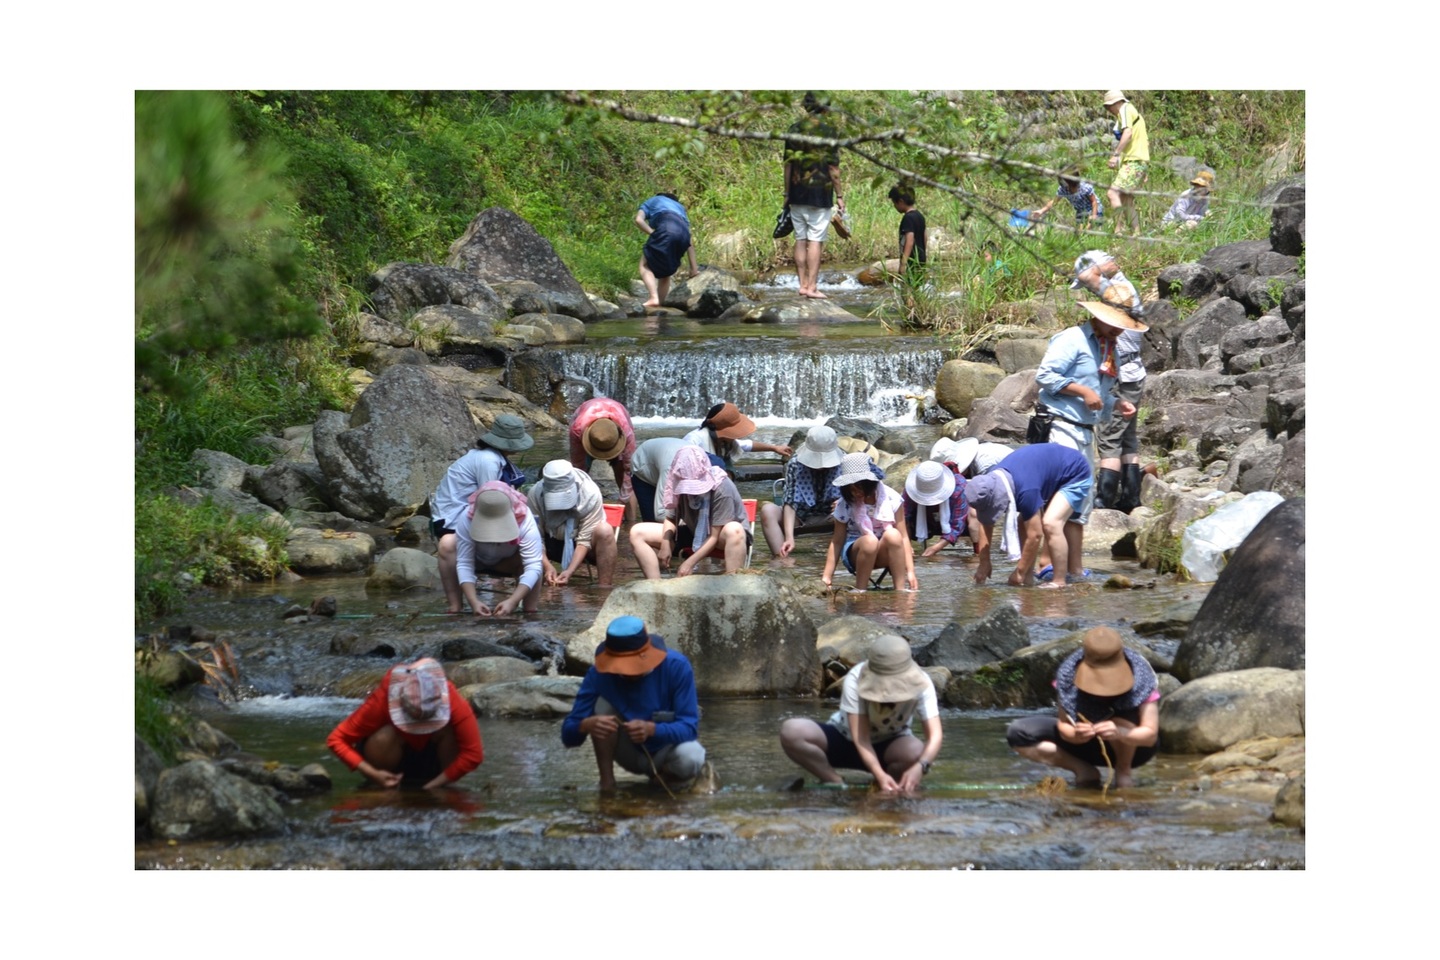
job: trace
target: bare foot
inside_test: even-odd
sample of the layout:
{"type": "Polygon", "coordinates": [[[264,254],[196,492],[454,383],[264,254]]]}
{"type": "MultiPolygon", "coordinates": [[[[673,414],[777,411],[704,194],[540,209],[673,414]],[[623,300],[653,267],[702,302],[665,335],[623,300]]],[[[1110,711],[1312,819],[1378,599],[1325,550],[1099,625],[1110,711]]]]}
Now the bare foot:
{"type": "Polygon", "coordinates": [[[822,292],[817,290],[809,295],[813,298],[818,299],[828,299],[828,295],[822,292]]]}
{"type": "Polygon", "coordinates": [[[1067,584],[1052,581],[1041,583],[1037,586],[1037,589],[1046,590],[1056,590],[1065,588],[1067,584]]]}
{"type": "Polygon", "coordinates": [[[645,301],[642,306],[647,309],[655,309],[660,307],[661,305],[659,302],[645,301]]]}
{"type": "Polygon", "coordinates": [[[1113,785],[1117,788],[1129,788],[1135,785],[1133,774],[1121,774],[1117,772],[1114,777],[1113,785]]]}

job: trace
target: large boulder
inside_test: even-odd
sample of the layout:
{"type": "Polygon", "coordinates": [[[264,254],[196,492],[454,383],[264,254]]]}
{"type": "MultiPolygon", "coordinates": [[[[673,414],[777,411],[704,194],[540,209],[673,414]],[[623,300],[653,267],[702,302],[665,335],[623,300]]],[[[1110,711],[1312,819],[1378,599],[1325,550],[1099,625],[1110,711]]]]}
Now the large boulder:
{"type": "Polygon", "coordinates": [[[1270,234],[1270,244],[1275,252],[1296,256],[1303,254],[1305,241],[1305,186],[1288,186],[1279,193],[1272,211],[1272,222],[1270,234]]]}
{"type": "Polygon", "coordinates": [[[365,571],[373,560],[376,547],[374,538],[365,533],[354,531],[317,530],[310,528],[297,528],[287,537],[286,546],[290,568],[297,573],[315,575],[350,573],[365,571]]]}
{"type": "MultiPolygon", "coordinates": [[[[505,316],[504,307],[496,293],[482,279],[448,266],[402,262],[393,262],[382,267],[367,279],[367,290],[376,313],[383,319],[402,326],[418,311],[429,306],[452,304],[473,309],[486,319],[499,320],[505,316]]],[[[378,331],[391,346],[403,346],[393,341],[393,331],[378,331]]]]}
{"type": "Polygon", "coordinates": [[[1209,269],[1215,276],[1219,283],[1225,283],[1237,275],[1257,275],[1256,265],[1261,256],[1273,251],[1269,240],[1243,241],[1212,248],[1199,259],[1198,265],[1209,269]]]}
{"type": "Polygon", "coordinates": [[[827,621],[818,628],[816,644],[822,660],[828,662],[833,659],[841,661],[847,669],[867,659],[870,646],[876,637],[893,633],[893,629],[862,616],[856,615],[843,615],[827,621]]]}
{"type": "Polygon", "coordinates": [[[568,268],[558,256],[552,245],[521,217],[509,210],[491,206],[473,219],[462,236],[451,245],[445,265],[493,284],[524,280],[537,284],[556,312],[586,320],[596,319],[595,308],[568,268]]]}
{"type": "Polygon", "coordinates": [[[1161,299],[1181,298],[1198,302],[1208,295],[1216,286],[1216,278],[1213,270],[1193,262],[1187,262],[1172,265],[1163,269],[1157,276],[1156,283],[1161,299]]]}
{"type": "Polygon", "coordinates": [[[1189,316],[1176,332],[1173,344],[1173,365],[1180,368],[1201,369],[1219,369],[1221,365],[1219,344],[1228,329],[1245,323],[1248,319],[1243,305],[1227,297],[1223,297],[1208,303],[1189,316]]]}
{"type": "Polygon", "coordinates": [[[150,820],[151,829],[159,837],[178,840],[214,839],[279,834],[285,829],[285,816],[270,791],[223,770],[215,763],[203,760],[193,760],[162,772],[158,777],[150,820]]]}
{"type": "Polygon", "coordinates": [[[943,365],[936,378],[935,387],[936,402],[954,417],[966,417],[970,415],[972,406],[977,399],[988,397],[1006,377],[1005,371],[998,366],[962,360],[950,360],[943,365]]]}
{"type": "Polygon", "coordinates": [[[721,316],[727,309],[746,300],[739,281],[735,276],[725,271],[713,268],[706,268],[693,278],[688,278],[672,285],[664,302],[665,306],[683,309],[688,316],[700,318],[715,318],[721,316]]]}
{"type": "Polygon", "coordinates": [[[315,445],[318,460],[325,473],[336,507],[358,519],[379,520],[396,507],[415,508],[426,501],[435,484],[454,461],[468,449],[478,433],[476,422],[464,400],[445,380],[427,368],[406,365],[389,368],[363,392],[348,418],[330,411],[316,420],[315,445]]]}
{"type": "Polygon", "coordinates": [[[619,587],[610,594],[593,626],[573,639],[567,647],[567,663],[571,672],[581,672],[593,662],[595,648],[603,641],[606,627],[616,616],[640,616],[651,632],[664,636],[666,644],[684,653],[693,665],[700,696],[812,695],[819,691],[822,670],[816,648],[816,628],[803,611],[803,605],[794,591],[762,576],[742,574],[720,575],[697,574],[682,578],[637,581],[619,587]]]}
{"type": "Polygon", "coordinates": [[[534,677],[465,687],[460,691],[480,717],[515,717],[548,718],[565,717],[570,711],[582,680],[577,677],[534,677]]]}
{"type": "Polygon", "coordinates": [[[148,821],[159,777],[165,768],[163,762],[153,748],[136,733],[135,738],[134,771],[135,775],[135,822],[138,827],[148,821]]]}
{"type": "Polygon", "coordinates": [[[1258,737],[1282,737],[1303,735],[1305,731],[1305,673],[1270,666],[1211,675],[1185,684],[1160,700],[1160,748],[1167,753],[1213,753],[1245,740],[1258,737]]]}
{"type": "Polygon", "coordinates": [[[1271,509],[1237,548],[1228,565],[1221,572],[1176,653],[1172,672],[1184,682],[1212,674],[1258,667],[1275,667],[1290,670],[1305,668],[1305,499],[1293,498],[1271,509]]]}
{"type": "Polygon", "coordinates": [[[413,548],[397,547],[386,552],[375,565],[366,582],[366,591],[403,591],[413,589],[431,589],[439,587],[438,561],[434,555],[413,548]]]}
{"type": "Polygon", "coordinates": [[[290,510],[324,511],[331,508],[330,495],[323,470],[316,461],[281,460],[266,466],[250,466],[242,489],[268,506],[282,512],[290,510]]]}

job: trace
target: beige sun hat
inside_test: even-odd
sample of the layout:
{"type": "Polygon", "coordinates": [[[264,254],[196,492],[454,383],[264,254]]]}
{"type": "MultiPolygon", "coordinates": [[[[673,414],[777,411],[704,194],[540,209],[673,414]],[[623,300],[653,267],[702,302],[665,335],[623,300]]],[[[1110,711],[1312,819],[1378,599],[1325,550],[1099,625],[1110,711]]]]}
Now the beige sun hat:
{"type": "Polygon", "coordinates": [[[470,526],[471,540],[483,543],[507,543],[515,540],[520,536],[519,526],[514,514],[510,498],[503,491],[491,489],[479,491],[474,503],[474,513],[470,526]]]}
{"type": "Polygon", "coordinates": [[[1120,89],[1111,89],[1105,93],[1104,105],[1108,106],[1116,102],[1128,100],[1120,89]]]}
{"type": "Polygon", "coordinates": [[[858,675],[857,692],[863,699],[878,703],[897,703],[919,698],[931,682],[927,674],[914,661],[908,641],[896,634],[882,634],[872,641],[867,658],[858,675]]]}
{"type": "Polygon", "coordinates": [[[817,425],[810,428],[805,439],[794,455],[803,465],[816,469],[823,469],[839,466],[843,456],[839,448],[837,435],[833,428],[825,425],[817,425]]]}
{"type": "Polygon", "coordinates": [[[1119,633],[1110,627],[1093,627],[1085,633],[1082,640],[1084,654],[1075,671],[1075,684],[1078,689],[1095,696],[1111,697],[1127,693],[1134,687],[1134,673],[1125,655],[1123,641],[1119,633]]]}
{"type": "Polygon", "coordinates": [[[1141,332],[1149,331],[1148,325],[1131,317],[1124,311],[1105,303],[1089,301],[1083,301],[1079,305],[1097,319],[1113,327],[1141,332]]]}

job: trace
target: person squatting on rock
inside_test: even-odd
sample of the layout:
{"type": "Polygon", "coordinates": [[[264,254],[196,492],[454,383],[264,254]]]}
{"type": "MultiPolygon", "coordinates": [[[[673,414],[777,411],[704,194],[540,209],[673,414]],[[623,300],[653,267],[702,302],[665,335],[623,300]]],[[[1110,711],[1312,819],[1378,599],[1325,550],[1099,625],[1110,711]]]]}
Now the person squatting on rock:
{"type": "MultiPolygon", "coordinates": [[[[788,138],[785,142],[783,167],[785,204],[789,209],[794,227],[796,268],[799,294],[804,297],[824,300],[828,296],[818,290],[818,278],[824,243],[835,206],[843,216],[845,204],[840,176],[838,151],[833,147],[809,145],[788,138]]],[[[789,128],[788,133],[834,139],[838,134],[825,118],[829,108],[820,102],[812,91],[802,99],[805,115],[789,128]]]]}
{"type": "Polygon", "coordinates": [[[836,768],[868,771],[881,791],[907,793],[915,792],[942,747],[942,729],[934,682],[914,661],[907,640],[896,634],[884,634],[873,640],[866,659],[849,670],[843,680],[839,709],[823,724],[807,718],[790,718],[781,723],[780,738],[783,751],[792,760],[825,783],[844,783],[836,768]],[[916,715],[924,722],[925,740],[913,735],[911,724],[916,715]]]}
{"type": "Polygon", "coordinates": [[[538,587],[542,577],[544,548],[538,525],[530,512],[526,496],[501,481],[491,481],[481,486],[458,528],[457,574],[464,597],[476,616],[510,616],[523,602],[526,613],[538,611],[539,599],[538,587]],[[516,588],[508,598],[491,607],[479,601],[476,585],[477,573],[517,579],[516,588]]]}
{"type": "Polygon", "coordinates": [[[479,766],[484,759],[483,744],[476,719],[470,706],[434,659],[425,658],[392,667],[359,707],[329,733],[326,744],[342,762],[382,788],[419,785],[429,790],[455,782],[479,766]]]}
{"type": "Polygon", "coordinates": [[[724,557],[725,573],[735,573],[744,567],[753,539],[752,527],[738,489],[723,469],[711,463],[709,455],[699,447],[688,444],[675,453],[667,478],[664,521],[635,523],[629,533],[630,544],[643,574],[648,579],[660,579],[662,569],[668,569],[672,554],[690,550],[691,554],[682,561],[676,575],[683,577],[693,573],[701,560],[711,556],[724,557]]]}
{"type": "Polygon", "coordinates": [[[1119,633],[1108,627],[1094,627],[1084,634],[1082,646],[1058,665],[1054,682],[1058,705],[1057,716],[1026,716],[1009,723],[1006,734],[1008,745],[1025,758],[1072,772],[1077,787],[1101,787],[1100,765],[1113,767],[1113,787],[1133,787],[1133,769],[1148,762],[1154,755],[1159,733],[1159,692],[1157,675],[1144,657],[1126,648],[1119,633]]]}
{"type": "Polygon", "coordinates": [[[525,429],[525,422],[513,414],[503,414],[496,418],[492,428],[476,440],[475,447],[457,460],[449,467],[430,498],[431,530],[437,541],[437,558],[440,579],[446,596],[448,613],[461,612],[462,593],[457,573],[457,531],[463,523],[468,523],[470,500],[483,483],[499,480],[518,488],[525,481],[525,474],[510,461],[507,454],[520,452],[532,447],[534,442],[525,429]]]}
{"type": "Polygon", "coordinates": [[[613,586],[617,552],[617,541],[614,529],[605,517],[600,489],[585,472],[576,469],[566,460],[556,459],[547,463],[543,469],[541,482],[532,487],[527,497],[530,510],[543,534],[545,550],[542,560],[545,583],[556,585],[566,584],[582,563],[589,562],[596,567],[599,587],[613,586]],[[553,563],[561,564],[558,572],[553,563]]]}
{"type": "MultiPolygon", "coordinates": [[[[1119,371],[1114,391],[1117,398],[1128,402],[1138,410],[1141,404],[1147,372],[1142,358],[1143,338],[1143,305],[1136,287],[1120,270],[1114,257],[1102,250],[1089,250],[1075,261],[1072,289],[1083,287],[1099,297],[1104,304],[1122,311],[1133,321],[1141,321],[1139,330],[1126,326],[1115,340],[1115,362],[1119,371]]],[[[1137,417],[1111,417],[1096,427],[1097,463],[1095,506],[1130,513],[1140,502],[1141,475],[1137,417]]],[[[1112,316],[1111,325],[1119,321],[1112,316]]]]}
{"type": "Polygon", "coordinates": [[[837,564],[843,561],[846,569],[855,575],[855,593],[869,590],[872,572],[887,568],[899,586],[903,575],[904,589],[915,591],[919,589],[905,520],[902,496],[874,477],[870,458],[861,452],[844,455],[833,482],[841,495],[831,514],[834,530],[827,551],[822,581],[830,588],[837,564]]]}
{"type": "Polygon", "coordinates": [[[1043,542],[1057,563],[1066,562],[1067,572],[1064,580],[1040,585],[1044,588],[1056,588],[1085,579],[1088,575],[1083,566],[1083,526],[1072,519],[1090,498],[1093,479],[1089,464],[1079,452],[1053,442],[1021,446],[989,473],[968,480],[966,490],[969,503],[969,528],[980,561],[973,579],[983,585],[991,574],[990,548],[995,522],[1003,522],[1002,544],[1008,559],[1019,561],[1007,582],[1013,586],[1030,586],[1043,542]]]}
{"type": "Polygon", "coordinates": [[[674,194],[663,192],[651,197],[641,204],[634,219],[638,227],[648,236],[639,261],[639,271],[649,296],[643,305],[648,309],[662,306],[669,292],[672,276],[678,271],[682,256],[688,258],[689,273],[692,278],[698,275],[687,211],[674,194]]]}
{"type": "Polygon", "coordinates": [[[570,712],[561,725],[561,740],[566,747],[580,747],[589,736],[595,753],[601,791],[615,789],[614,763],[632,773],[646,775],[670,788],[698,778],[706,764],[704,747],[698,742],[699,709],[692,666],[681,652],[667,648],[662,637],[648,633],[642,619],[622,615],[609,623],[604,641],[597,648],[593,664],[586,672],[570,712]]]}

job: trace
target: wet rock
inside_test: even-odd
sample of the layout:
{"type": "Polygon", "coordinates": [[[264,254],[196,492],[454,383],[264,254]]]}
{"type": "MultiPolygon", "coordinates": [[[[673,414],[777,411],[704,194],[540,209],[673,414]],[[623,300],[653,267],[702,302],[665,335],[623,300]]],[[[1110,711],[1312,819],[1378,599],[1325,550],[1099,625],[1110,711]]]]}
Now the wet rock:
{"type": "Polygon", "coordinates": [[[682,309],[689,316],[700,318],[714,318],[746,300],[738,279],[728,272],[717,268],[705,268],[696,277],[681,279],[672,285],[664,302],[664,306],[682,309]]]}
{"type": "Polygon", "coordinates": [[[216,839],[278,834],[285,830],[285,819],[280,807],[269,791],[223,770],[213,762],[195,759],[165,771],[158,777],[150,823],[155,834],[163,838],[182,840],[216,839]]]}
{"type": "Polygon", "coordinates": [[[636,581],[616,588],[608,597],[593,627],[573,639],[567,647],[567,670],[581,672],[593,662],[594,649],[603,640],[605,627],[615,617],[635,614],[692,662],[700,696],[811,694],[818,693],[822,670],[816,650],[816,630],[796,596],[764,575],[698,575],[681,578],[636,581]]]}
{"type": "Polygon", "coordinates": [[[827,621],[818,627],[816,633],[817,652],[824,661],[839,660],[848,668],[867,659],[870,646],[876,637],[894,632],[891,628],[877,623],[869,618],[856,615],[844,615],[827,621]]]}
{"type": "Polygon", "coordinates": [[[525,280],[540,287],[556,311],[586,321],[597,318],[596,310],[569,269],[558,256],[550,242],[517,214],[501,207],[491,207],[478,214],[467,227],[463,235],[451,244],[445,265],[490,283],[525,280]]]}
{"type": "Polygon", "coordinates": [[[508,657],[529,660],[524,655],[509,646],[490,640],[473,637],[462,637],[447,640],[442,644],[438,658],[443,662],[472,660],[484,657],[508,657]]]}
{"type": "Polygon", "coordinates": [[[886,435],[886,428],[873,421],[856,417],[831,416],[824,424],[834,430],[838,437],[848,437],[863,441],[867,444],[877,443],[880,439],[886,435]]]}
{"type": "Polygon", "coordinates": [[[413,589],[438,589],[440,585],[437,557],[419,550],[403,547],[397,547],[385,553],[375,565],[365,584],[367,592],[403,591],[413,589]]]}
{"type": "Polygon", "coordinates": [[[979,620],[970,622],[952,621],[945,626],[935,640],[920,650],[916,659],[921,666],[942,666],[955,673],[973,671],[983,665],[1006,659],[1019,650],[1030,645],[1029,631],[1019,613],[1012,607],[1007,605],[999,607],[979,620]]]}
{"type": "Polygon", "coordinates": [[[314,599],[311,604],[309,610],[309,615],[314,616],[332,618],[337,614],[337,600],[332,596],[325,596],[314,599]]]}
{"type": "Polygon", "coordinates": [[[1300,669],[1305,666],[1305,505],[1303,497],[1284,501],[1269,512],[1242,542],[1206,597],[1175,657],[1175,675],[1186,682],[1211,674],[1257,667],[1300,669]]]}
{"type": "Polygon", "coordinates": [[[1152,617],[1134,621],[1130,626],[1138,636],[1180,639],[1186,635],[1195,616],[1204,602],[1200,600],[1182,602],[1172,606],[1152,617]]]}
{"type": "Polygon", "coordinates": [[[1005,377],[1005,372],[998,366],[961,360],[949,360],[942,366],[935,383],[935,396],[937,404],[956,417],[966,417],[971,415],[971,409],[976,400],[989,397],[1005,377]]]}
{"type": "Polygon", "coordinates": [[[216,758],[240,752],[240,746],[234,739],[202,720],[196,720],[187,725],[184,737],[184,743],[190,753],[209,758],[216,758]]]}
{"type": "Polygon", "coordinates": [[[553,718],[566,716],[570,711],[581,682],[580,677],[534,677],[524,679],[464,687],[460,691],[480,717],[510,717],[553,718]]]}
{"type": "Polygon", "coordinates": [[[254,496],[263,503],[283,513],[290,510],[325,510],[330,508],[328,489],[323,471],[317,462],[282,460],[264,467],[248,467],[243,487],[244,491],[254,496]]]}
{"type": "Polygon", "coordinates": [[[1305,672],[1267,667],[1211,675],[1186,683],[1175,693],[1162,699],[1160,705],[1161,749],[1175,753],[1211,753],[1248,739],[1261,736],[1281,737],[1304,734],[1305,698],[1305,672]]]}
{"type": "Polygon", "coordinates": [[[189,684],[203,682],[205,673],[196,661],[175,651],[142,648],[135,651],[135,665],[136,671],[148,677],[165,689],[173,690],[189,684]]]}
{"type": "Polygon", "coordinates": [[[375,540],[367,534],[351,531],[326,531],[297,527],[286,540],[286,548],[292,570],[304,574],[320,575],[364,571],[370,564],[375,553],[375,540]]]}
{"type": "Polygon", "coordinates": [[[1276,795],[1273,816],[1274,820],[1284,825],[1297,827],[1303,832],[1305,828],[1305,775],[1303,771],[1299,776],[1287,782],[1276,795]]]}
{"type": "Polygon", "coordinates": [[[135,782],[135,823],[140,826],[148,821],[153,799],[160,774],[165,770],[164,764],[154,749],[137,734],[135,738],[134,770],[135,782]]]}
{"type": "Polygon", "coordinates": [[[543,338],[541,342],[545,344],[566,344],[583,343],[587,336],[584,323],[576,318],[556,313],[528,313],[515,316],[511,321],[512,326],[529,326],[541,332],[543,338]]]}
{"type": "Polygon", "coordinates": [[[397,652],[393,645],[368,636],[362,636],[355,632],[347,631],[331,636],[328,652],[334,655],[347,656],[362,656],[394,658],[397,652]]]}
{"type": "Polygon", "coordinates": [[[457,688],[476,686],[523,679],[537,675],[538,665],[525,660],[503,656],[499,657],[483,657],[445,664],[446,675],[457,688]]]}

